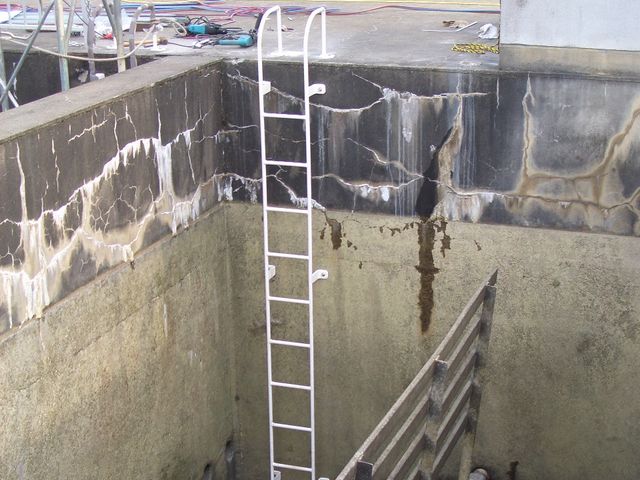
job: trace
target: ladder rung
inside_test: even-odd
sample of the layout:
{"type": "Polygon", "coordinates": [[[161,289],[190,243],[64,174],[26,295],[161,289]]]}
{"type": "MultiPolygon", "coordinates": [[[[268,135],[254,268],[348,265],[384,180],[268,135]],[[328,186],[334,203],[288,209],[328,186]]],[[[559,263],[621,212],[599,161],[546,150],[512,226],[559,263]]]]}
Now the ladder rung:
{"type": "Polygon", "coordinates": [[[268,342],[275,345],[277,345],[302,348],[310,348],[310,344],[309,343],[297,342],[282,340],[278,340],[272,339],[268,342]]]}
{"type": "Polygon", "coordinates": [[[265,160],[265,164],[267,165],[284,166],[299,167],[304,168],[309,168],[309,164],[305,162],[282,161],[271,160],[265,160]]]}
{"type": "Polygon", "coordinates": [[[310,300],[292,298],[284,297],[272,296],[268,296],[268,300],[273,301],[275,301],[287,303],[306,304],[310,304],[310,300]]]}
{"type": "Polygon", "coordinates": [[[312,468],[304,467],[293,465],[274,462],[273,465],[275,467],[293,470],[308,472],[312,472],[312,468]]]}
{"type": "Polygon", "coordinates": [[[269,118],[293,119],[305,119],[306,117],[305,115],[301,114],[290,114],[280,113],[268,112],[264,112],[264,117],[269,118]]]}
{"type": "Polygon", "coordinates": [[[311,391],[311,386],[305,385],[293,384],[289,383],[272,381],[271,384],[272,386],[284,388],[295,389],[302,390],[311,391]]]}
{"type": "Polygon", "coordinates": [[[269,211],[285,213],[307,214],[308,214],[308,210],[306,209],[289,208],[281,207],[277,207],[267,206],[266,205],[265,210],[269,211]]]}
{"type": "Polygon", "coordinates": [[[292,430],[298,431],[311,432],[311,428],[297,425],[286,424],[280,423],[272,422],[272,427],[276,428],[292,430]]]}
{"type": "Polygon", "coordinates": [[[273,257],[286,258],[293,259],[306,260],[310,259],[308,255],[297,254],[293,254],[277,252],[267,252],[267,256],[273,257]]]}

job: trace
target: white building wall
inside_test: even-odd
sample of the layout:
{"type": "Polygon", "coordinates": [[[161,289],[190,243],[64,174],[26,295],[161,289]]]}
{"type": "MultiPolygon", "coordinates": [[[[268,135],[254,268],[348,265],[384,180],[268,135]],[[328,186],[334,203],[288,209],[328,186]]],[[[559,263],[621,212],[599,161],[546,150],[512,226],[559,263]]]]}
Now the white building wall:
{"type": "Polygon", "coordinates": [[[526,45],[640,51],[640,0],[502,0],[501,33],[501,43],[526,45]]]}

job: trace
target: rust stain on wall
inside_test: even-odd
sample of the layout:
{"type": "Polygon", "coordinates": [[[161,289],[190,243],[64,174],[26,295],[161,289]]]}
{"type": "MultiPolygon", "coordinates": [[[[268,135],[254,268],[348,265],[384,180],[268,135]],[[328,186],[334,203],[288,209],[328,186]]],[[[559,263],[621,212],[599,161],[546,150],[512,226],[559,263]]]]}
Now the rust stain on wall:
{"type": "Polygon", "coordinates": [[[433,283],[435,276],[440,270],[434,266],[433,250],[435,239],[435,230],[433,222],[429,221],[424,221],[418,225],[419,263],[415,268],[420,274],[420,287],[418,301],[420,308],[420,315],[421,331],[424,333],[428,331],[430,325],[434,303],[433,287],[433,283]]]}
{"type": "Polygon", "coordinates": [[[435,266],[433,253],[437,238],[437,233],[442,233],[442,237],[440,240],[440,251],[444,258],[446,250],[450,250],[451,237],[446,232],[447,222],[442,218],[424,219],[418,224],[419,264],[415,266],[416,270],[420,273],[420,287],[418,297],[418,302],[420,309],[420,321],[422,333],[426,333],[430,327],[434,305],[434,297],[433,284],[436,275],[440,270],[435,266]]]}

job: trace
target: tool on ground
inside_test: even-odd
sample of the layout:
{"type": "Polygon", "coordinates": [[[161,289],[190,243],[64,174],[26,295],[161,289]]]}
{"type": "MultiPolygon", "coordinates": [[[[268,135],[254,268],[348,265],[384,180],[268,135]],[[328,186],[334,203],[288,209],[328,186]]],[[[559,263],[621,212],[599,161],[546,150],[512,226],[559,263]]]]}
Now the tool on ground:
{"type": "Polygon", "coordinates": [[[202,24],[196,24],[186,25],[185,27],[188,33],[194,35],[215,35],[226,34],[230,31],[215,23],[204,23],[202,24]]]}
{"type": "Polygon", "coordinates": [[[257,30],[260,24],[263,14],[259,14],[256,21],[255,27],[247,32],[237,29],[225,28],[220,25],[211,22],[201,23],[193,23],[184,26],[188,33],[194,35],[209,35],[212,37],[197,41],[192,48],[201,48],[208,45],[237,46],[244,48],[253,46],[256,42],[257,34],[257,30]]]}

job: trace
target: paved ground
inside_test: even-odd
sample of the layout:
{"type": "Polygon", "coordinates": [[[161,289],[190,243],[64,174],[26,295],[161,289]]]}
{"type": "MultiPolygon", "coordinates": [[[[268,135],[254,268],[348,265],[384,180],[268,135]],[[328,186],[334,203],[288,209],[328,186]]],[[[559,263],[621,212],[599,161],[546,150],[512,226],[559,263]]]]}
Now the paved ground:
{"type": "MultiPolygon", "coordinates": [[[[499,15],[491,13],[462,13],[414,11],[387,8],[360,15],[340,16],[329,15],[327,19],[328,38],[328,49],[333,57],[323,61],[335,63],[427,67],[451,70],[495,70],[498,66],[498,55],[492,53],[476,54],[451,51],[454,44],[476,42],[495,45],[496,40],[482,40],[478,38],[479,27],[486,23],[499,24],[499,15]],[[476,24],[459,31],[444,25],[444,21],[454,21],[461,25],[477,22],[476,24]]],[[[256,47],[245,49],[235,47],[208,46],[201,49],[192,49],[195,39],[171,39],[172,44],[165,46],[162,51],[140,50],[142,55],[203,55],[215,58],[230,58],[247,59],[256,57],[256,47]]],[[[285,51],[291,56],[301,49],[306,15],[283,16],[283,24],[291,30],[283,33],[285,51]]],[[[384,4],[353,2],[344,3],[330,2],[324,4],[332,8],[339,8],[342,13],[362,10],[384,4]]],[[[405,3],[412,6],[459,9],[496,9],[490,6],[483,7],[459,5],[416,4],[405,3]]],[[[52,33],[43,33],[37,44],[54,48],[56,36],[52,33]]],[[[238,17],[234,25],[249,29],[253,26],[255,19],[238,17]]],[[[114,52],[108,49],[112,42],[100,40],[98,44],[98,53],[114,52]]],[[[265,41],[265,51],[270,51],[274,45],[275,31],[265,41]]],[[[306,5],[324,5],[320,2],[305,2],[306,5]]],[[[83,48],[72,47],[72,51],[82,52],[83,48]]],[[[311,43],[319,50],[319,41],[311,43]]],[[[77,37],[71,40],[81,42],[83,38],[77,37]]],[[[5,42],[5,48],[12,48],[5,42]]],[[[269,5],[268,1],[259,5],[269,5]]],[[[386,5],[401,5],[394,3],[386,5]]]]}

